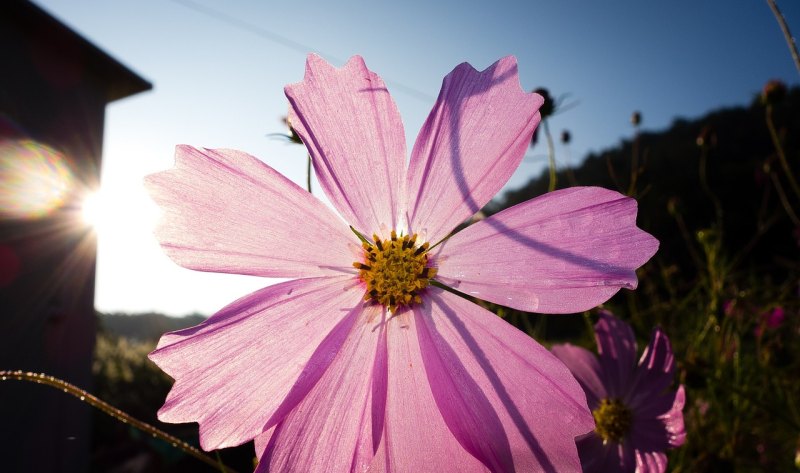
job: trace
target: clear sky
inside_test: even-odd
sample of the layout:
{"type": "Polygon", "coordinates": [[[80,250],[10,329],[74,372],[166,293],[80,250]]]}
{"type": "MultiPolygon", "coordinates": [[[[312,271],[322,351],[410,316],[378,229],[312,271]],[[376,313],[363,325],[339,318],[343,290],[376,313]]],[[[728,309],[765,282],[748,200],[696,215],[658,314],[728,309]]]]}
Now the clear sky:
{"type": "MultiPolygon", "coordinates": [[[[280,119],[287,109],[283,86],[302,79],[306,52],[316,51],[339,67],[352,54],[362,54],[370,68],[384,78],[403,116],[409,147],[432,105],[444,75],[464,60],[481,70],[508,53],[517,56],[523,88],[547,87],[556,98],[564,93],[574,106],[550,120],[554,135],[568,128],[574,137],[569,152],[558,144],[557,157],[561,166],[568,155],[575,164],[590,151],[612,146],[631,134],[630,113],[640,109],[645,130],[666,128],[676,116],[695,118],[717,107],[747,104],[768,79],[777,78],[795,86],[799,78],[779,28],[765,0],[675,0],[667,2],[606,1],[433,1],[373,2],[351,0],[291,2],[221,0],[36,0],[37,4],[154,84],[154,90],[113,103],[107,109],[102,177],[103,192],[98,213],[99,248],[96,305],[99,311],[157,311],[175,315],[197,312],[209,314],[237,298],[274,281],[251,277],[200,273],[180,268],[162,254],[151,232],[156,209],[143,191],[142,176],[172,167],[175,144],[242,149],[254,155],[302,185],[305,179],[305,151],[267,135],[285,132],[280,119]]],[[[532,148],[508,186],[521,186],[545,166],[545,148],[532,148]]],[[[800,1],[778,1],[794,33],[800,32],[800,1]]]]}

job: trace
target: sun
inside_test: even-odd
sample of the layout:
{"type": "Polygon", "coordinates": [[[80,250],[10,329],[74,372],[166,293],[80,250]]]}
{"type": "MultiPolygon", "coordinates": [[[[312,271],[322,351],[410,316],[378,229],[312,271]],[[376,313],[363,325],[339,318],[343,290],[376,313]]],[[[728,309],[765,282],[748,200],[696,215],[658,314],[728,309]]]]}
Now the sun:
{"type": "Polygon", "coordinates": [[[102,197],[99,191],[95,191],[87,194],[84,198],[81,209],[81,216],[84,223],[95,229],[101,225],[104,220],[104,214],[108,214],[108,210],[103,208],[103,204],[102,197]]]}
{"type": "Polygon", "coordinates": [[[93,229],[100,238],[109,238],[126,240],[132,238],[132,234],[139,230],[152,231],[158,217],[158,210],[144,193],[143,189],[124,189],[109,187],[102,187],[98,190],[87,192],[82,201],[81,210],[81,219],[83,223],[93,229]]]}

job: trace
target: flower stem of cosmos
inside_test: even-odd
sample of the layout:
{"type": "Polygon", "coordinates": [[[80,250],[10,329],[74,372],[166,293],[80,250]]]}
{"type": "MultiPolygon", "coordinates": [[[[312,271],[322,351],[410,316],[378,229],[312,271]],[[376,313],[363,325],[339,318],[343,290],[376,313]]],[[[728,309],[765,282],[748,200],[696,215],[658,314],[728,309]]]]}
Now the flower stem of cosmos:
{"type": "Polygon", "coordinates": [[[148,434],[160,439],[205,463],[218,469],[223,472],[236,473],[225,466],[220,462],[203,453],[195,447],[178,438],[160,430],[153,426],[134,418],[104,401],[70,383],[46,374],[20,371],[0,370],[0,381],[15,380],[32,382],[56,388],[102,411],[112,417],[124,423],[129,424],[148,434]]]}
{"type": "Polygon", "coordinates": [[[709,152],[708,147],[701,147],[701,154],[699,162],[699,168],[698,172],[699,176],[700,184],[704,192],[712,202],[715,210],[716,222],[717,229],[721,232],[723,228],[722,225],[722,218],[723,212],[721,203],[708,184],[707,175],[707,160],[709,152]]]}
{"type": "Polygon", "coordinates": [[[557,183],[555,156],[554,145],[551,133],[550,133],[547,119],[542,118],[541,122],[546,138],[548,146],[549,179],[548,193],[555,190],[557,183]]]}
{"type": "Polygon", "coordinates": [[[311,181],[312,165],[312,159],[310,154],[308,155],[307,168],[307,189],[309,193],[312,193],[311,181]]]}
{"type": "Polygon", "coordinates": [[[800,187],[794,177],[791,168],[790,168],[772,119],[772,105],[768,104],[766,107],[766,120],[769,131],[779,159],[783,169],[797,197],[800,198],[800,187]]]}
{"type": "Polygon", "coordinates": [[[794,38],[790,32],[784,17],[774,0],[766,0],[773,13],[783,33],[798,72],[800,72],[800,58],[794,38]]]}
{"type": "Polygon", "coordinates": [[[637,183],[640,172],[639,163],[639,151],[640,139],[639,122],[634,123],[634,136],[632,144],[631,171],[629,188],[627,194],[630,197],[635,198],[637,193],[637,183]]]}

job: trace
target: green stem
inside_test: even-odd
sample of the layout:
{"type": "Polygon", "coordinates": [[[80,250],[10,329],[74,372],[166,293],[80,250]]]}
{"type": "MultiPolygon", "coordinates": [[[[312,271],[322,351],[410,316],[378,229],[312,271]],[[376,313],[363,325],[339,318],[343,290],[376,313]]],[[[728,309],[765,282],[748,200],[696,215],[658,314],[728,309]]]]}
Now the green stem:
{"type": "Polygon", "coordinates": [[[631,175],[629,187],[627,195],[634,198],[636,195],[636,190],[639,172],[639,166],[638,162],[639,158],[639,131],[637,125],[632,145],[631,175]]]}
{"type": "Polygon", "coordinates": [[[711,200],[715,209],[716,222],[718,231],[722,232],[723,229],[722,224],[722,215],[723,215],[721,203],[708,184],[706,170],[708,151],[706,147],[702,147],[699,165],[699,177],[701,186],[704,192],[711,200]]]}
{"type": "Polygon", "coordinates": [[[774,15],[783,33],[798,72],[800,72],[800,54],[798,54],[798,50],[794,38],[790,32],[784,17],[774,0],[766,0],[774,15]]]}
{"type": "Polygon", "coordinates": [[[800,187],[796,181],[790,168],[772,119],[772,106],[768,105],[766,109],[766,119],[769,131],[774,145],[783,169],[797,197],[800,198],[800,187]]]}
{"type": "Polygon", "coordinates": [[[557,183],[556,168],[554,146],[553,140],[549,128],[547,120],[543,118],[542,123],[548,146],[549,177],[549,181],[548,192],[551,192],[555,190],[557,183]]]}
{"type": "Polygon", "coordinates": [[[113,418],[137,428],[144,432],[162,440],[207,464],[224,472],[236,473],[231,468],[226,469],[222,463],[217,461],[186,442],[151,425],[141,421],[114,407],[86,391],[66,381],[42,373],[38,373],[18,371],[0,370],[0,381],[12,380],[32,382],[45,385],[62,391],[100,410],[113,418]]]}
{"type": "Polygon", "coordinates": [[[309,193],[312,193],[312,159],[310,154],[308,155],[307,168],[307,189],[309,193]]]}

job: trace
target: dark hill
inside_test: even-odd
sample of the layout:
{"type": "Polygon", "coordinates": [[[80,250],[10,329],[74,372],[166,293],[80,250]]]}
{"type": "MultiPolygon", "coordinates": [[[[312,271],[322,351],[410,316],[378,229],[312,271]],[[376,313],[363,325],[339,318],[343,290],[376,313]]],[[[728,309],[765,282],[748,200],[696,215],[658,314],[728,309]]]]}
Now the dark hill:
{"type": "Polygon", "coordinates": [[[198,314],[194,314],[181,317],[172,317],[157,313],[130,314],[122,313],[114,313],[110,314],[99,314],[98,319],[101,333],[109,335],[141,341],[157,341],[163,333],[197,325],[207,318],[198,314]]]}

